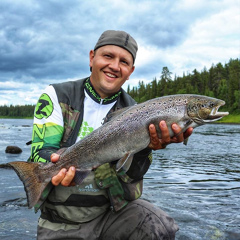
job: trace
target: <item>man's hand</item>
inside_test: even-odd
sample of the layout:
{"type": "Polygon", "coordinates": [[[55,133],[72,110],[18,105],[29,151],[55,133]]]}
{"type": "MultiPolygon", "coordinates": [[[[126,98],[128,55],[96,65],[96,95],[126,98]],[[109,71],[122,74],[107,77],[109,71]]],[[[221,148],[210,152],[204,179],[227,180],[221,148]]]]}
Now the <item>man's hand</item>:
{"type": "MultiPolygon", "coordinates": [[[[73,181],[73,179],[75,175],[75,171],[76,171],[75,167],[71,166],[68,170],[65,168],[61,169],[58,174],[53,177],[51,181],[54,186],[58,186],[60,183],[63,186],[73,186],[75,185],[73,181]]],[[[51,160],[53,163],[58,161],[60,156],[60,155],[57,154],[55,153],[51,155],[51,160]]]]}
{"type": "Polygon", "coordinates": [[[161,139],[159,139],[155,126],[152,124],[149,125],[150,141],[149,147],[154,150],[163,149],[169,144],[172,143],[178,143],[182,142],[192,134],[193,130],[193,128],[189,128],[183,133],[179,133],[181,132],[181,128],[176,124],[172,124],[172,129],[176,136],[170,138],[169,131],[165,121],[160,121],[159,125],[161,132],[161,139]]]}

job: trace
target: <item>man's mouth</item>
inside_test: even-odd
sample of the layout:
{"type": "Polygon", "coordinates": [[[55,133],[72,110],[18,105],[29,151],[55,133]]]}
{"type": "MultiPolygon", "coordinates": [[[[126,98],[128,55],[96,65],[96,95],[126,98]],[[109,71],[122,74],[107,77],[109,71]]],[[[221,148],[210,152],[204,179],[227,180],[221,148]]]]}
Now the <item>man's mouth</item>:
{"type": "Polygon", "coordinates": [[[117,78],[117,76],[113,74],[109,73],[105,73],[107,76],[113,78],[117,78]]]}

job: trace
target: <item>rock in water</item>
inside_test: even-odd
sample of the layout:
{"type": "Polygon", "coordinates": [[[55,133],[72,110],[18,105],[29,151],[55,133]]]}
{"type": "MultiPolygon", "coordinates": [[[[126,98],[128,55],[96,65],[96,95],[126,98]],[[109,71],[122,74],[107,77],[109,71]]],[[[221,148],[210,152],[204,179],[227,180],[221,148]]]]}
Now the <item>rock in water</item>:
{"type": "Polygon", "coordinates": [[[22,149],[16,146],[7,146],[6,150],[5,151],[6,153],[15,154],[20,154],[22,151],[22,149]]]}

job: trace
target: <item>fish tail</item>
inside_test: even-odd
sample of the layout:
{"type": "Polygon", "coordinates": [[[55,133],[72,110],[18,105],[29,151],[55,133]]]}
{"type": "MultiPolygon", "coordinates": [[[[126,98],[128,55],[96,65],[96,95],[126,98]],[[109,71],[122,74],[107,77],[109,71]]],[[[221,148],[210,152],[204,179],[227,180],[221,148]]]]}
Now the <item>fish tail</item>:
{"type": "Polygon", "coordinates": [[[14,169],[20,179],[23,183],[24,187],[27,197],[28,207],[31,208],[37,203],[40,198],[42,193],[50,181],[49,179],[45,179],[47,180],[43,182],[40,181],[38,176],[35,172],[41,163],[28,162],[18,161],[14,161],[16,162],[12,162],[4,164],[0,164],[0,168],[8,168],[14,169]]]}

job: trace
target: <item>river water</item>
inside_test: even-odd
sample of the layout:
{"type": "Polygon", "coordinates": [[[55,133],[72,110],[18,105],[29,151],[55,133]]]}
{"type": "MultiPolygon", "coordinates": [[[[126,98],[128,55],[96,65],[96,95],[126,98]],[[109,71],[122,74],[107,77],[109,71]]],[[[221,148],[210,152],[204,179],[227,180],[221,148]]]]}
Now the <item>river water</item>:
{"type": "MultiPolygon", "coordinates": [[[[171,144],[165,150],[161,150],[154,152],[152,165],[145,177],[143,198],[153,203],[165,211],[176,220],[180,228],[176,237],[177,240],[196,240],[200,239],[213,240],[240,240],[240,125],[214,124],[197,127],[190,138],[187,146],[180,144],[171,144]]],[[[0,171],[0,240],[29,240],[36,239],[36,230],[39,213],[35,214],[33,210],[26,207],[26,197],[23,186],[14,171],[2,169],[0,171]]],[[[21,161],[26,161],[30,154],[30,146],[25,145],[31,138],[32,120],[14,119],[0,119],[0,163],[20,160],[21,161]],[[15,145],[20,147],[24,151],[18,155],[5,154],[5,150],[8,145],[15,145]]]]}

